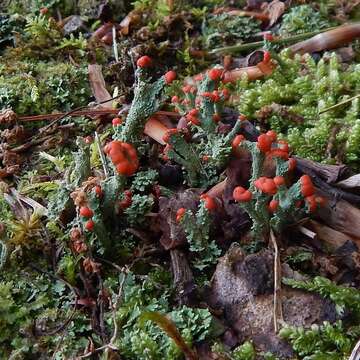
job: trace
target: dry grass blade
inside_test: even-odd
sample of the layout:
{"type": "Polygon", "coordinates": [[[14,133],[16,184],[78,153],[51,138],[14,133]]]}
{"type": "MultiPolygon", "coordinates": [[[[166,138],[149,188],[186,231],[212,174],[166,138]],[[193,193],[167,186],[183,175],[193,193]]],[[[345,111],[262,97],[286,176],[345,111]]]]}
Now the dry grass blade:
{"type": "Polygon", "coordinates": [[[349,360],[360,360],[360,340],[359,340],[353,350],[350,356],[349,360]]]}
{"type": "Polygon", "coordinates": [[[274,248],[274,303],[273,312],[274,330],[276,334],[279,330],[279,322],[284,323],[282,310],[281,291],[281,268],[280,255],[278,249],[278,247],[275,236],[272,230],[270,230],[270,239],[272,244],[274,248]]]}

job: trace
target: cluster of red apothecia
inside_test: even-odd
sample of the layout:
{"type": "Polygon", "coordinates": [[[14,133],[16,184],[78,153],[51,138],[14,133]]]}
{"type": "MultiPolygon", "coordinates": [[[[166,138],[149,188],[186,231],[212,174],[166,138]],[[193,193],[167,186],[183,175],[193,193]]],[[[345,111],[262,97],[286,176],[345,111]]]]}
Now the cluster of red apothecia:
{"type": "Polygon", "coordinates": [[[94,222],[92,219],[94,212],[87,206],[81,206],[79,212],[80,216],[81,216],[86,219],[88,219],[85,224],[85,229],[89,231],[93,231],[95,223],[94,222]]]}
{"type": "Polygon", "coordinates": [[[167,154],[170,149],[172,149],[172,145],[169,144],[170,137],[174,134],[181,133],[187,137],[189,134],[188,130],[187,129],[183,129],[171,128],[167,130],[163,136],[162,139],[166,144],[166,145],[163,150],[163,159],[166,161],[170,160],[169,159],[168,154],[167,154]]]}
{"type": "MultiPolygon", "coordinates": [[[[84,205],[80,207],[79,212],[80,216],[81,216],[87,220],[85,224],[85,229],[89,231],[93,231],[95,223],[92,219],[92,218],[94,214],[93,210],[86,205],[84,205]]],[[[131,206],[132,202],[132,192],[129,190],[125,190],[123,193],[123,198],[119,203],[119,207],[123,210],[131,206]]],[[[102,197],[103,193],[101,187],[97,185],[97,186],[94,187],[94,192],[95,192],[97,196],[102,197]]],[[[75,241],[79,240],[75,236],[77,233],[74,229],[74,242],[75,241]]]]}
{"type": "MultiPolygon", "coordinates": [[[[289,146],[287,142],[283,140],[277,140],[277,135],[275,131],[270,130],[265,134],[259,135],[257,142],[257,148],[263,153],[267,156],[274,157],[278,157],[284,160],[289,160],[289,171],[290,170],[294,169],[296,165],[295,159],[291,158],[289,159],[289,146]]],[[[234,151],[245,139],[243,135],[237,135],[232,142],[232,147],[234,151]]]]}
{"type": "MultiPolygon", "coordinates": [[[[141,68],[147,68],[152,66],[153,64],[152,60],[149,56],[145,55],[144,55],[137,60],[137,66],[141,68]]],[[[172,70],[170,70],[164,74],[164,77],[166,84],[169,84],[175,80],[177,76],[176,72],[172,70]]]]}
{"type": "MultiPolygon", "coordinates": [[[[258,137],[257,148],[267,156],[278,157],[288,161],[288,167],[289,171],[293,170],[296,165],[296,160],[292,158],[289,158],[289,147],[286,141],[277,140],[277,134],[273,131],[269,131],[265,134],[263,134],[258,137]]],[[[304,175],[300,178],[301,188],[301,192],[305,199],[311,212],[315,211],[318,205],[323,206],[325,199],[319,196],[315,196],[315,189],[310,177],[308,175],[304,175]]],[[[254,181],[254,186],[262,192],[271,196],[274,196],[277,192],[279,187],[285,185],[285,180],[283,176],[277,176],[273,178],[261,177],[254,181]]],[[[235,201],[240,202],[247,202],[251,201],[253,194],[248,190],[240,186],[234,189],[233,194],[235,201]]],[[[241,135],[237,135],[232,142],[233,149],[237,148],[245,138],[241,135]]],[[[278,200],[272,199],[269,204],[269,212],[275,212],[279,205],[278,200]]],[[[299,207],[303,204],[300,200],[297,205],[299,207]]]]}
{"type": "MultiPolygon", "coordinates": [[[[217,208],[217,204],[215,199],[207,194],[203,194],[201,195],[200,196],[200,200],[203,201],[204,201],[205,205],[204,205],[207,210],[211,212],[212,211],[213,211],[217,208]]],[[[186,212],[186,209],[184,208],[180,208],[177,210],[176,217],[176,221],[179,222],[180,222],[186,212]]]]}
{"type": "MultiPolygon", "coordinates": [[[[315,189],[313,183],[308,175],[304,175],[300,178],[301,188],[301,193],[304,197],[308,205],[310,213],[316,210],[318,206],[323,206],[325,201],[324,197],[315,196],[315,189]]],[[[255,187],[265,194],[272,196],[274,196],[282,185],[285,185],[285,178],[281,176],[277,176],[273,178],[261,177],[254,181],[255,187]]],[[[240,202],[248,202],[252,200],[253,194],[248,190],[240,186],[239,186],[234,189],[233,193],[233,197],[235,201],[240,202]]],[[[270,212],[275,212],[279,205],[279,200],[272,199],[269,203],[268,207],[270,212]]],[[[297,207],[301,207],[302,203],[300,200],[296,205],[297,207]]]]}
{"type": "Polygon", "coordinates": [[[105,146],[104,149],[105,154],[109,156],[115,166],[118,173],[125,176],[132,176],[137,170],[139,165],[139,161],[137,155],[136,149],[130,144],[125,142],[117,141],[119,140],[114,140],[105,146]]]}
{"type": "MultiPolygon", "coordinates": [[[[216,89],[211,92],[204,92],[200,94],[196,86],[190,85],[185,85],[182,89],[183,93],[185,94],[185,99],[181,100],[178,96],[173,96],[171,100],[172,104],[180,104],[184,106],[187,106],[191,104],[191,102],[186,96],[188,95],[192,95],[196,96],[195,101],[195,106],[200,106],[204,97],[215,103],[226,100],[230,97],[229,89],[225,88],[221,90],[216,89]]],[[[189,109],[185,117],[188,123],[193,125],[200,126],[201,122],[198,116],[199,114],[199,109],[197,107],[189,109]]],[[[211,80],[216,82],[216,88],[221,80],[224,72],[224,70],[219,68],[213,68],[207,72],[208,76],[211,80]]],[[[212,115],[214,122],[218,123],[221,119],[220,114],[216,113],[212,115]]],[[[200,74],[194,77],[194,81],[201,81],[204,75],[200,74]]]]}

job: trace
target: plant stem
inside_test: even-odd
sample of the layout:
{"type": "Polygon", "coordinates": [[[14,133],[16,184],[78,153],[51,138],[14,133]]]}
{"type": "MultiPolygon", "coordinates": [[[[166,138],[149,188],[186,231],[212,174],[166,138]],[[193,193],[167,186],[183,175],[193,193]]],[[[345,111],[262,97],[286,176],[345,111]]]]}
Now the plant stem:
{"type": "MultiPolygon", "coordinates": [[[[256,49],[263,46],[263,41],[259,41],[255,42],[235,45],[219,48],[214,49],[208,52],[211,55],[225,53],[231,53],[242,52],[256,49]]],[[[281,45],[285,45],[299,41],[301,41],[327,31],[334,29],[335,27],[324,29],[297,35],[292,36],[284,38],[275,39],[271,42],[274,44],[281,45]]]]}
{"type": "Polygon", "coordinates": [[[354,96],[341,102],[329,107],[324,109],[321,111],[319,111],[319,115],[329,111],[332,110],[336,109],[341,106],[353,101],[354,100],[360,97],[360,94],[358,94],[354,96]]]}

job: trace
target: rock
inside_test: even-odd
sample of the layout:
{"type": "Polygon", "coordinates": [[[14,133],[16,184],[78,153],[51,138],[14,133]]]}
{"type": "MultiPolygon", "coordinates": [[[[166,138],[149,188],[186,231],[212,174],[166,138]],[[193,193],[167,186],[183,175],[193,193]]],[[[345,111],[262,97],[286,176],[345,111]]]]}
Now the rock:
{"type": "MultiPolygon", "coordinates": [[[[291,346],[275,334],[273,328],[273,283],[274,279],[273,266],[274,257],[272,251],[267,249],[255,254],[245,255],[239,246],[234,244],[225,256],[220,259],[212,280],[208,298],[209,305],[213,308],[223,310],[226,323],[237,333],[239,343],[252,339],[256,348],[262,351],[270,351],[282,359],[290,359],[294,355],[291,346]]],[[[330,301],[326,300],[315,294],[293,289],[283,286],[282,297],[283,314],[285,323],[289,325],[309,327],[313,324],[328,321],[332,322],[337,319],[335,307],[330,301]]],[[[302,277],[294,272],[286,265],[283,270],[286,276],[302,277]]]]}
{"type": "Polygon", "coordinates": [[[80,32],[80,30],[84,27],[84,23],[80,16],[76,15],[71,15],[66,22],[63,27],[64,34],[67,35],[74,33],[80,32]]]}

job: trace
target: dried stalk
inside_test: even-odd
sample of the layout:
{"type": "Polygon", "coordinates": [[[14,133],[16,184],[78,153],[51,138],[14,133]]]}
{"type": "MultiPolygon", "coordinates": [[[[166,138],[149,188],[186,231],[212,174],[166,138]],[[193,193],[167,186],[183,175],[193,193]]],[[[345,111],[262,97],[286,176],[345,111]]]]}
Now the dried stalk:
{"type": "Polygon", "coordinates": [[[355,346],[349,358],[349,360],[360,360],[360,339],[355,346]]]}
{"type": "Polygon", "coordinates": [[[293,53],[297,53],[302,54],[316,52],[338,48],[343,46],[347,44],[360,37],[360,23],[355,23],[341,26],[335,28],[318,34],[309,39],[296,44],[290,47],[290,49],[293,53]]]}
{"type": "MultiPolygon", "coordinates": [[[[95,116],[111,114],[118,114],[120,109],[103,108],[105,109],[96,109],[78,110],[80,111],[75,110],[71,112],[67,113],[57,113],[37,115],[27,116],[22,116],[18,117],[19,121],[25,122],[49,120],[54,119],[58,117],[65,117],[70,116],[68,117],[87,116],[95,116]]],[[[164,115],[172,117],[181,117],[178,113],[166,111],[159,111],[155,114],[160,115],[164,115]]],[[[115,97],[118,98],[119,96],[115,97]]]]}
{"type": "Polygon", "coordinates": [[[101,162],[103,167],[105,178],[108,178],[109,175],[108,168],[104,154],[101,146],[101,142],[99,136],[97,132],[95,132],[95,140],[98,150],[100,157],[101,162]]]}
{"type": "MultiPolygon", "coordinates": [[[[262,47],[264,43],[262,40],[254,42],[218,48],[209,51],[209,55],[214,55],[224,53],[232,53],[245,52],[250,50],[254,50],[262,47]]],[[[272,41],[273,44],[282,45],[286,45],[310,38],[324,32],[334,29],[335,28],[330,28],[312,32],[296,35],[284,38],[277,38],[272,41]]]]}
{"type": "Polygon", "coordinates": [[[275,236],[272,229],[270,229],[270,239],[272,244],[274,248],[274,299],[273,314],[274,330],[276,334],[279,330],[279,323],[284,323],[283,316],[282,308],[281,291],[281,281],[282,277],[281,272],[281,266],[280,255],[278,249],[278,247],[275,236]]]}
{"type": "Polygon", "coordinates": [[[334,110],[346,104],[347,104],[360,97],[360,94],[359,94],[352,97],[334,105],[324,109],[321,111],[319,111],[319,115],[329,111],[334,110]]]}

